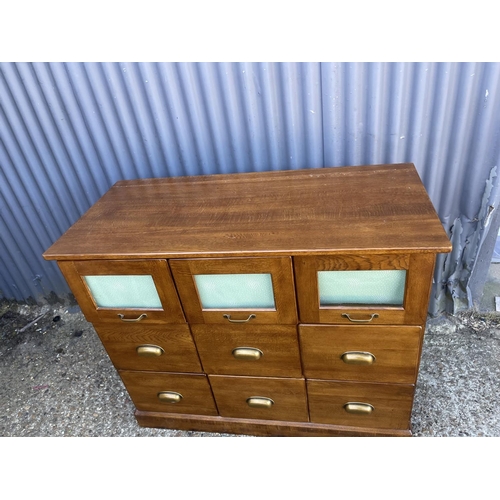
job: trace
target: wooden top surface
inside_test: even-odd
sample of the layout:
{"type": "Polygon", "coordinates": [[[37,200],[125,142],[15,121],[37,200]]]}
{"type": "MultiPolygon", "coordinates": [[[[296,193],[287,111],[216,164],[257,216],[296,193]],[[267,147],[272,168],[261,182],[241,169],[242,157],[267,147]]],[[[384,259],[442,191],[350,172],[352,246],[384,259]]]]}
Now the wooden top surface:
{"type": "Polygon", "coordinates": [[[219,257],[228,256],[311,254],[357,252],[449,252],[451,245],[413,164],[329,168],[123,181],[117,183],[43,255],[48,260],[57,260],[125,258],[219,257]]]}

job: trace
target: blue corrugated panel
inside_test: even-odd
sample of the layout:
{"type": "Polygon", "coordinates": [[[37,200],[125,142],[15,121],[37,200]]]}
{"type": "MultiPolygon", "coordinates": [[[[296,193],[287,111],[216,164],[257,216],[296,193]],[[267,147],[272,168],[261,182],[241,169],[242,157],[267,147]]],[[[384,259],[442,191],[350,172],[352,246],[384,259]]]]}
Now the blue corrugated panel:
{"type": "Polygon", "coordinates": [[[454,253],[438,260],[432,311],[442,309],[445,295],[459,300],[466,295],[467,281],[488,227],[488,206],[496,207],[497,179],[495,167],[500,155],[500,63],[6,63],[0,63],[0,259],[0,296],[21,300],[68,292],[66,285],[54,263],[45,262],[40,255],[117,180],[139,178],[414,161],[447,230],[455,243],[454,253]]]}

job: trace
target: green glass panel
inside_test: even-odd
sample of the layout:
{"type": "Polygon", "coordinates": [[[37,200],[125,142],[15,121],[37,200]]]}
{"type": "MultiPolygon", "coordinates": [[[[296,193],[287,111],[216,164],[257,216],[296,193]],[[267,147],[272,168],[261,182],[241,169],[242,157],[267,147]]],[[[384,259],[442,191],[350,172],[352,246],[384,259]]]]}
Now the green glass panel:
{"type": "Polygon", "coordinates": [[[98,307],[111,308],[150,308],[161,309],[162,305],[157,292],[153,279],[150,275],[101,275],[99,276],[84,276],[85,280],[93,296],[94,300],[98,307]]]}
{"type": "Polygon", "coordinates": [[[374,271],[318,271],[318,281],[320,300],[320,306],[343,304],[360,304],[403,305],[406,276],[406,270],[376,270],[374,271]]]}
{"type": "Polygon", "coordinates": [[[240,308],[255,309],[260,308],[275,309],[274,295],[271,274],[265,273],[261,274],[221,274],[199,275],[194,276],[199,296],[203,309],[231,309],[240,308]]]}

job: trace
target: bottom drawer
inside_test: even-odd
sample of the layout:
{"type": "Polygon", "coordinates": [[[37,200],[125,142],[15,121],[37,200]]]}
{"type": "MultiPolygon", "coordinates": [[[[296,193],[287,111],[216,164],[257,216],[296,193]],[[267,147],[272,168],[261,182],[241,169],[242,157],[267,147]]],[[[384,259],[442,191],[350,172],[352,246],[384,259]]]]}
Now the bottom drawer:
{"type": "Polygon", "coordinates": [[[318,380],[307,380],[307,387],[311,422],[328,424],[389,429],[409,429],[413,401],[414,385],[398,385],[348,382],[337,382],[318,380]]]}
{"type": "Polygon", "coordinates": [[[194,375],[151,372],[134,372],[121,370],[119,373],[133,402],[138,410],[160,412],[193,414],[214,416],[218,414],[206,375],[194,375]]]}
{"type": "Polygon", "coordinates": [[[219,410],[220,415],[225,417],[288,421],[305,422],[309,421],[307,407],[305,379],[268,378],[208,375],[219,410]]]}

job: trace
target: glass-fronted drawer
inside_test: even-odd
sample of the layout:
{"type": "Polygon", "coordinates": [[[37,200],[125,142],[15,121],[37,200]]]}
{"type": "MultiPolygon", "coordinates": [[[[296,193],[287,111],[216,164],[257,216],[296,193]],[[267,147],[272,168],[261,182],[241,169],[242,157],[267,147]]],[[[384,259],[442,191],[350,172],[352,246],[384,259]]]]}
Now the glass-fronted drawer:
{"type": "Polygon", "coordinates": [[[300,321],[304,323],[387,324],[420,324],[425,322],[435,259],[434,254],[340,255],[294,257],[294,267],[296,279],[300,321]]]}
{"type": "Polygon", "coordinates": [[[187,319],[192,324],[214,323],[235,324],[295,324],[297,320],[293,274],[291,257],[278,258],[174,259],[169,261],[172,272],[187,319]]]}
{"type": "Polygon", "coordinates": [[[185,319],[166,260],[147,260],[145,261],[62,261],[58,264],[83,312],[87,320],[94,323],[103,322],[134,323],[185,323],[185,319]]]}

